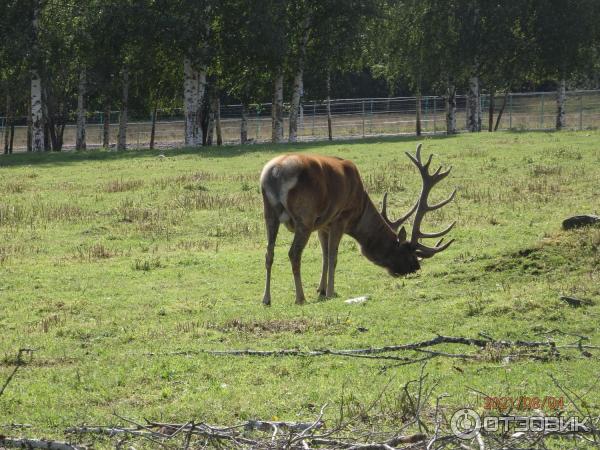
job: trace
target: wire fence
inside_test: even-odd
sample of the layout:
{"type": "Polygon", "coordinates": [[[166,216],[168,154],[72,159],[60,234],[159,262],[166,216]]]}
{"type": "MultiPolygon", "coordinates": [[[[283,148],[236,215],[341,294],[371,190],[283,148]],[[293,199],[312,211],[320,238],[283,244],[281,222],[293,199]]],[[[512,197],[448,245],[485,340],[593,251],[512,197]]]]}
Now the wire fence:
{"type": "MultiPolygon", "coordinates": [[[[417,102],[416,97],[397,97],[391,98],[335,99],[330,102],[333,139],[348,139],[378,136],[406,135],[415,134],[417,102]]],[[[557,107],[555,92],[543,93],[516,93],[502,94],[494,97],[494,127],[501,108],[503,111],[498,126],[498,130],[550,130],[555,128],[557,107]]],[[[600,127],[600,90],[568,91],[566,103],[566,124],[569,129],[585,129],[600,127]]],[[[298,141],[328,140],[327,101],[306,101],[301,107],[298,123],[298,141]]],[[[158,148],[181,147],[184,142],[184,117],[182,109],[158,111],[155,129],[155,144],[158,148]]],[[[442,134],[446,132],[445,98],[438,96],[422,96],[421,101],[421,132],[428,134],[442,134]]],[[[249,143],[267,142],[271,140],[271,103],[249,106],[247,130],[249,143]]],[[[113,146],[117,139],[119,112],[115,110],[108,118],[101,112],[89,113],[87,119],[87,144],[89,148],[101,147],[104,123],[107,119],[110,124],[110,141],[113,146]]],[[[236,144],[240,142],[240,134],[242,110],[242,105],[223,105],[221,109],[220,119],[223,144],[236,144]]],[[[129,121],[127,134],[128,146],[141,148],[149,146],[152,124],[150,114],[130,110],[130,117],[141,118],[129,121]]],[[[26,149],[27,142],[26,118],[17,118],[15,127],[13,148],[17,151],[26,149]]],[[[457,96],[456,122],[458,131],[466,131],[467,104],[465,96],[457,96]]],[[[74,122],[66,124],[64,135],[64,149],[75,147],[76,126],[74,122]]],[[[488,129],[490,95],[481,95],[482,130],[488,129]]],[[[289,105],[285,104],[284,132],[287,139],[289,123],[289,105]]],[[[6,118],[0,117],[0,129],[4,137],[6,118]]]]}

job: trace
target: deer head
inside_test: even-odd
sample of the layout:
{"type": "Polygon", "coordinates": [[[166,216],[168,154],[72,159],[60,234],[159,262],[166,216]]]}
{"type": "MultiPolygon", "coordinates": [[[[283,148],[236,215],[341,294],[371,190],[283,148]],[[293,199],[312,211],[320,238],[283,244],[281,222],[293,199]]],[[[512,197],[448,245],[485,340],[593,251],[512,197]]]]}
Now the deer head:
{"type": "Polygon", "coordinates": [[[405,215],[395,221],[391,221],[387,215],[387,193],[384,194],[381,212],[381,216],[386,223],[397,235],[396,241],[381,261],[383,266],[387,268],[391,276],[398,276],[414,272],[420,269],[420,259],[430,258],[436,254],[448,248],[454,240],[443,243],[443,238],[454,226],[456,222],[452,223],[442,231],[430,233],[421,231],[421,225],[426,213],[441,208],[454,199],[456,190],[446,199],[434,205],[428,205],[428,197],[433,187],[450,173],[451,167],[444,171],[439,167],[434,173],[430,174],[429,169],[433,156],[431,154],[425,164],[421,159],[421,144],[418,144],[415,156],[407,152],[406,154],[419,170],[422,178],[422,189],[418,200],[405,215]],[[407,239],[407,232],[404,226],[398,229],[414,212],[415,214],[410,240],[407,239]],[[432,247],[426,246],[419,241],[425,238],[442,238],[432,247]]]}

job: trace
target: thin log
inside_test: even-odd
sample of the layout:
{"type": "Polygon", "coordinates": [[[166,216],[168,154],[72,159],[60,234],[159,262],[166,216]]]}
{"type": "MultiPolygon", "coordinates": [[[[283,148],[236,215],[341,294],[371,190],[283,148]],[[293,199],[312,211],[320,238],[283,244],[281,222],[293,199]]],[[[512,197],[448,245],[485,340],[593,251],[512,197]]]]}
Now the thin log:
{"type": "MultiPolygon", "coordinates": [[[[476,359],[478,355],[472,354],[450,353],[423,349],[442,344],[452,344],[478,347],[482,349],[489,346],[499,348],[547,348],[553,351],[560,349],[600,349],[600,346],[576,344],[557,345],[554,341],[519,341],[494,340],[488,337],[484,339],[438,335],[431,339],[413,343],[376,347],[338,350],[325,348],[310,350],[289,349],[267,350],[244,349],[224,350],[187,350],[167,353],[171,355],[181,355],[204,354],[219,356],[244,356],[275,357],[296,356],[303,357],[334,356],[397,360],[409,363],[420,362],[424,359],[413,359],[401,356],[381,355],[385,353],[404,351],[419,351],[427,354],[431,357],[447,357],[465,359],[476,359]]],[[[155,353],[148,353],[147,356],[155,356],[155,353]]]]}
{"type": "Polygon", "coordinates": [[[64,442],[48,440],[17,438],[12,438],[0,436],[0,448],[14,448],[35,449],[37,448],[51,450],[82,450],[87,447],[74,445],[64,442]]]}

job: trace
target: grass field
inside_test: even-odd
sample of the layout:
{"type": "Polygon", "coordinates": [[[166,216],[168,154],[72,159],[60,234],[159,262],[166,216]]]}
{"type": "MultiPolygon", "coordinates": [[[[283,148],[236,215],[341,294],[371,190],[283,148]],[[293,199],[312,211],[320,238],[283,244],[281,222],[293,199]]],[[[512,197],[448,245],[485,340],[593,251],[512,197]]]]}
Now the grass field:
{"type": "MultiPolygon", "coordinates": [[[[457,200],[425,221],[429,231],[457,219],[451,249],[424,263],[420,273],[396,280],[361,256],[356,243],[347,236],[342,240],[336,280],[337,298],[319,301],[316,291],[321,266],[318,239],[314,234],[303,256],[303,276],[308,305],[295,306],[292,276],[287,254],[292,234],[281,229],[273,269],[272,308],[260,304],[263,289],[265,240],[258,177],[263,164],[277,154],[296,150],[351,158],[359,168],[375,203],[389,190],[392,217],[401,214],[417,197],[421,179],[403,151],[415,151],[415,138],[378,139],[346,142],[168,151],[163,158],[151,151],[20,154],[0,158],[0,388],[13,370],[19,348],[35,349],[0,396],[0,424],[29,423],[24,435],[64,438],[64,429],[71,425],[121,423],[112,413],[136,419],[150,418],[184,423],[191,419],[229,425],[248,418],[312,419],[327,402],[326,419],[336,418],[343,392],[347,408],[359,410],[380,396],[379,406],[365,414],[364,421],[401,423],[403,384],[418,377],[420,364],[401,366],[392,361],[333,357],[221,357],[202,354],[172,355],[168,353],[208,349],[353,348],[413,342],[440,334],[475,337],[482,331],[498,339],[543,340],[547,334],[563,344],[577,339],[552,330],[588,336],[591,344],[600,345],[600,228],[561,232],[561,219],[579,213],[600,213],[600,131],[575,132],[497,133],[423,139],[425,153],[434,152],[436,162],[454,166],[453,172],[434,192],[434,202],[458,187],[457,200]],[[575,309],[559,299],[562,294],[588,299],[590,303],[575,309]],[[347,305],[344,300],[362,295],[371,297],[365,305],[347,305]]],[[[504,359],[503,355],[485,354],[476,360],[435,358],[426,367],[431,381],[436,380],[435,394],[450,393],[443,403],[450,409],[468,405],[483,409],[481,391],[489,395],[562,396],[549,374],[580,395],[592,410],[600,410],[598,354],[587,358],[574,351],[561,357],[504,359]]]]}

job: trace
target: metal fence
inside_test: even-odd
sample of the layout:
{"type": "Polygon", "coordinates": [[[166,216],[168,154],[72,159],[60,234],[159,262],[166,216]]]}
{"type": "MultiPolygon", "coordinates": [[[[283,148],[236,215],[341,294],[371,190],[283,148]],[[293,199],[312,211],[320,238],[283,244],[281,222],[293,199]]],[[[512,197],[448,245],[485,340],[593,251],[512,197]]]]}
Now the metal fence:
{"type": "MultiPolygon", "coordinates": [[[[406,135],[414,134],[416,127],[416,97],[396,97],[389,98],[341,99],[331,100],[332,133],[333,139],[347,139],[377,136],[406,135]]],[[[556,106],[556,93],[513,93],[495,96],[495,120],[505,100],[505,107],[498,126],[498,130],[549,130],[555,128],[556,106]]],[[[567,93],[566,110],[567,128],[574,129],[596,128],[600,126],[600,90],[594,91],[571,91],[567,93]]],[[[303,103],[300,113],[298,127],[298,141],[324,140],[328,138],[327,107],[326,101],[308,101],[303,103]]],[[[155,146],[165,148],[182,146],[184,133],[183,109],[164,111],[158,111],[155,134],[155,146]]],[[[421,101],[421,122],[422,132],[428,134],[445,133],[445,99],[438,96],[422,96],[421,101]]],[[[251,143],[269,142],[271,138],[271,104],[250,105],[248,113],[248,138],[251,143]]],[[[115,111],[107,118],[101,113],[89,113],[87,121],[87,143],[90,148],[101,147],[104,121],[109,120],[111,127],[111,143],[116,142],[119,112],[115,111]]],[[[221,109],[221,131],[224,144],[239,144],[242,105],[223,105],[221,109]]],[[[146,120],[131,120],[128,126],[128,146],[133,147],[147,147],[150,141],[151,121],[149,116],[146,120]]],[[[17,151],[26,149],[27,131],[24,118],[20,118],[20,125],[15,127],[14,148],[17,151]]],[[[466,130],[466,96],[457,96],[457,130],[466,130]]],[[[74,148],[76,129],[74,121],[66,126],[64,134],[64,148],[74,148]]],[[[482,129],[488,129],[490,95],[481,95],[482,129]]],[[[289,105],[285,104],[284,131],[287,138],[289,105]]],[[[5,117],[0,117],[0,129],[3,134],[6,122],[5,117]]],[[[134,111],[129,116],[143,118],[146,114],[134,111]]]]}

